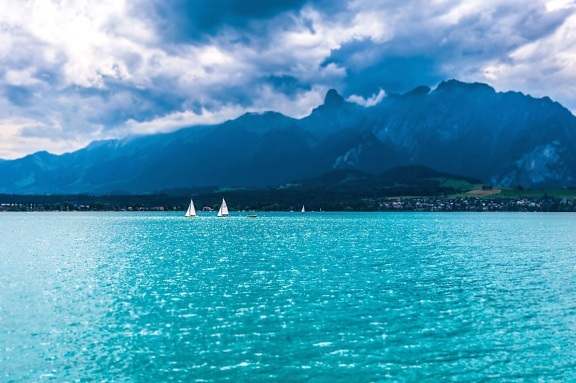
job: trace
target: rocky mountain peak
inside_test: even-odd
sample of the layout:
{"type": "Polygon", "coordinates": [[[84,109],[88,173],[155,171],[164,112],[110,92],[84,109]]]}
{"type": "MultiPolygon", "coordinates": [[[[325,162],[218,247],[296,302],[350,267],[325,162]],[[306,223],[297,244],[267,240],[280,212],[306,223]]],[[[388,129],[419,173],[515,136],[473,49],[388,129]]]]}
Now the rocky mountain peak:
{"type": "Polygon", "coordinates": [[[436,91],[452,91],[452,92],[460,90],[463,91],[481,91],[489,93],[495,93],[495,89],[486,84],[482,83],[467,83],[452,79],[453,80],[442,81],[437,87],[436,91]]]}
{"type": "Polygon", "coordinates": [[[341,105],[345,103],[345,101],[343,97],[334,89],[330,89],[327,93],[325,97],[324,105],[328,107],[340,106],[341,105]]]}

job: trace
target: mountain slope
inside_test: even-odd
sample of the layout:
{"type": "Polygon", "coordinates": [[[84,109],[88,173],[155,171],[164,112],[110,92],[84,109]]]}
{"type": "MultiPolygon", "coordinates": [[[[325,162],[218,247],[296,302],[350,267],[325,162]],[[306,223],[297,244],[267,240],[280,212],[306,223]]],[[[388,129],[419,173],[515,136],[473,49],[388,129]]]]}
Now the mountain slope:
{"type": "Polygon", "coordinates": [[[543,187],[566,187],[576,184],[576,119],[567,109],[547,98],[538,99],[515,92],[501,93],[484,84],[469,84],[452,80],[441,83],[436,89],[419,87],[403,95],[388,95],[380,104],[366,108],[347,102],[334,90],[328,92],[324,103],[303,119],[293,119],[277,113],[248,114],[219,125],[191,127],[171,133],[96,142],[78,151],[58,156],[41,152],[16,160],[0,161],[0,193],[150,193],[164,190],[206,187],[264,187],[281,185],[297,180],[313,178],[333,170],[355,170],[375,175],[400,166],[424,165],[439,171],[476,178],[483,182],[506,186],[543,187]]]}
{"type": "Polygon", "coordinates": [[[567,186],[573,184],[576,173],[576,138],[576,119],[568,110],[547,98],[537,99],[514,92],[498,93],[485,84],[467,84],[452,80],[441,84],[433,91],[422,87],[402,96],[388,97],[370,113],[367,124],[380,141],[393,147],[407,156],[406,162],[410,164],[423,164],[439,170],[476,177],[484,181],[507,186],[521,185],[526,187],[547,186],[567,186]]]}

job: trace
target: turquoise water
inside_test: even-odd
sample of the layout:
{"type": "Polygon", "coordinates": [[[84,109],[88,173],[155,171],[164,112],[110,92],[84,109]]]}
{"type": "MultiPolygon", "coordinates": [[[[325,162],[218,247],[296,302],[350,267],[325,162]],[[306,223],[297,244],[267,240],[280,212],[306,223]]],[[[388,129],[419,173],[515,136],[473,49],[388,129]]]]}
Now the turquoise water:
{"type": "Polygon", "coordinates": [[[245,382],[249,381],[320,382],[449,381],[469,382],[576,381],[576,214],[471,213],[306,213],[267,214],[254,219],[241,217],[184,219],[180,213],[0,213],[0,382],[96,381],[101,382],[245,382]]]}

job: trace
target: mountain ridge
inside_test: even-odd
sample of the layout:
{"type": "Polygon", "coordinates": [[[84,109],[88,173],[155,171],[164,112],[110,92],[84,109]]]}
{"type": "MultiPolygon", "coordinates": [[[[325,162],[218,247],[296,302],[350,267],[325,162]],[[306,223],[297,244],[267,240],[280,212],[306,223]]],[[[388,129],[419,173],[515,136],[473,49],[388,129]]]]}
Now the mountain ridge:
{"type": "Polygon", "coordinates": [[[576,117],[560,104],[546,97],[536,98],[517,92],[498,92],[486,84],[447,80],[435,87],[419,86],[406,93],[389,95],[376,105],[365,107],[347,101],[334,89],[328,90],[323,104],[313,109],[310,115],[297,120],[277,112],[249,113],[220,124],[189,127],[170,133],[127,137],[123,139],[96,141],[77,151],[60,155],[38,152],[16,160],[0,160],[0,193],[26,194],[43,193],[152,193],[168,189],[214,186],[223,187],[272,187],[298,180],[317,177],[333,170],[352,169],[376,175],[399,166],[423,165],[438,171],[475,178],[487,183],[509,187],[568,187],[576,184],[576,117]]]}

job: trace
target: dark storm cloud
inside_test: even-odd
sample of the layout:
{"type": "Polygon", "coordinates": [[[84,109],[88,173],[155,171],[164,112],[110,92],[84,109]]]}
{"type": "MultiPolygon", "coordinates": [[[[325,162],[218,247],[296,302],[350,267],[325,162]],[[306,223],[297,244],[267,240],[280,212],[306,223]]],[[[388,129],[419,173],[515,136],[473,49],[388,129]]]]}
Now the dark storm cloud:
{"type": "Polygon", "coordinates": [[[293,95],[297,94],[299,90],[310,90],[311,86],[310,84],[301,82],[295,77],[286,75],[280,76],[271,75],[264,78],[261,80],[268,84],[276,91],[283,94],[289,95],[293,95]]]}
{"type": "MultiPolygon", "coordinates": [[[[231,0],[185,0],[163,1],[159,0],[153,2],[147,12],[152,11],[153,19],[158,25],[160,34],[164,35],[167,40],[180,42],[201,40],[220,32],[221,28],[225,27],[233,29],[252,30],[250,23],[254,21],[262,21],[283,13],[291,11],[297,11],[306,4],[306,0],[253,1],[231,0]]],[[[289,22],[288,18],[283,22],[289,22]]],[[[251,32],[258,32],[256,29],[251,32]]]]}
{"type": "Polygon", "coordinates": [[[501,4],[486,8],[476,13],[464,14],[453,23],[448,23],[443,19],[449,10],[438,7],[419,12],[414,8],[420,5],[413,2],[400,8],[390,7],[382,16],[390,19],[389,23],[394,25],[394,36],[389,40],[382,42],[376,42],[369,39],[353,40],[332,51],[331,55],[325,60],[324,65],[333,63],[346,69],[345,87],[348,92],[368,96],[382,87],[390,92],[404,92],[420,85],[433,85],[446,78],[462,76],[477,72],[490,60],[504,60],[517,48],[532,41],[537,41],[553,34],[566,20],[566,12],[548,12],[542,4],[525,4],[521,3],[501,4]],[[393,13],[402,10],[397,14],[393,13]]]}
{"type": "Polygon", "coordinates": [[[18,106],[29,106],[33,101],[34,95],[32,91],[26,87],[22,86],[5,86],[3,90],[4,95],[13,105],[18,106]]]}
{"type": "Polygon", "coordinates": [[[347,68],[347,75],[345,81],[345,93],[361,95],[366,97],[378,92],[378,90],[383,88],[389,93],[401,93],[420,85],[432,85],[442,80],[437,63],[433,57],[419,56],[393,55],[389,53],[390,47],[369,41],[362,41],[344,45],[341,49],[333,51],[330,58],[322,65],[334,64],[347,68]]]}
{"type": "Polygon", "coordinates": [[[141,89],[135,88],[118,81],[111,80],[106,82],[106,86],[100,89],[84,88],[77,88],[75,92],[78,98],[89,101],[95,99],[107,106],[101,109],[101,113],[90,115],[87,119],[89,122],[106,126],[116,126],[129,119],[133,119],[143,121],[149,120],[163,116],[171,112],[180,105],[185,102],[186,98],[171,92],[161,92],[147,88],[141,89]]]}

